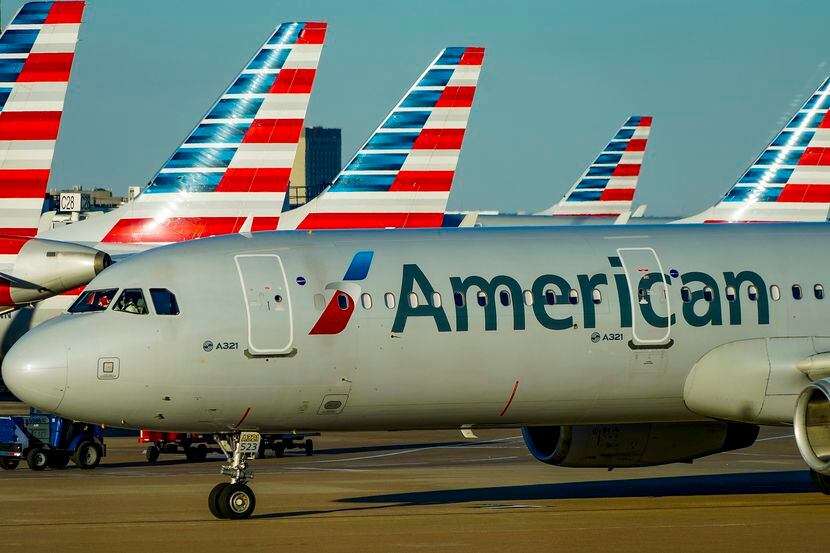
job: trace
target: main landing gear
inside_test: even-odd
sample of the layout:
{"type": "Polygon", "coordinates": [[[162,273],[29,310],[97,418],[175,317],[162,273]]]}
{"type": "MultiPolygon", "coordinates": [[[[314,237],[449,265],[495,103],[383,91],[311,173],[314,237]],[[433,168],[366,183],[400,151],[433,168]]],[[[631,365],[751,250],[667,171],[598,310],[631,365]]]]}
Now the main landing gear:
{"type": "Polygon", "coordinates": [[[261,437],[258,432],[238,432],[226,434],[217,434],[214,438],[230,464],[221,466],[221,474],[225,475],[230,477],[230,483],[221,483],[215,486],[209,494],[208,503],[210,511],[217,519],[245,519],[250,517],[255,508],[256,501],[254,493],[246,483],[253,478],[253,473],[248,470],[248,460],[256,458],[259,448],[261,437]]]}

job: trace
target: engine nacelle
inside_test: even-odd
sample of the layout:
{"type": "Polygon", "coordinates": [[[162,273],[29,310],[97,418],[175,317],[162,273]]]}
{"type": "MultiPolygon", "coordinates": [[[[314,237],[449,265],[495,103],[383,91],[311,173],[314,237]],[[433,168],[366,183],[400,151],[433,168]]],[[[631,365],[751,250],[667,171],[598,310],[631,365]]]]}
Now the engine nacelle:
{"type": "Polygon", "coordinates": [[[681,423],[660,423],[538,427],[523,427],[523,434],[526,445],[534,458],[548,464],[566,467],[586,467],[607,468],[651,466],[679,462],[690,462],[694,459],[717,453],[747,447],[753,444],[759,432],[759,426],[742,423],[722,422],[685,422],[681,423]]]}
{"type": "Polygon", "coordinates": [[[797,400],[793,420],[795,436],[799,451],[806,464],[813,470],[821,474],[830,476],[830,379],[821,379],[810,384],[802,391],[797,400]]]}
{"type": "Polygon", "coordinates": [[[21,238],[23,243],[16,257],[14,268],[6,278],[0,276],[0,305],[10,307],[28,304],[65,292],[86,284],[112,263],[109,255],[93,248],[77,244],[36,238],[21,238]]]}

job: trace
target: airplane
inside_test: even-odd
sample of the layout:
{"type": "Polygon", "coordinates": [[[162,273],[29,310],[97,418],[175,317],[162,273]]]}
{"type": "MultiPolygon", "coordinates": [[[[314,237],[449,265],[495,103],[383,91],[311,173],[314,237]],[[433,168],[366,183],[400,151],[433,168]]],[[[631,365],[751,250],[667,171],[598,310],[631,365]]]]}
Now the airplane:
{"type": "Polygon", "coordinates": [[[232,480],[214,487],[207,504],[217,518],[247,518],[255,508],[248,460],[257,451],[259,434],[279,430],[378,430],[519,427],[534,458],[557,466],[622,468],[684,462],[753,444],[761,425],[794,425],[800,450],[820,490],[829,493],[830,330],[826,319],[827,263],[814,248],[830,230],[824,223],[737,225],[682,225],[426,229],[245,233],[165,246],[128,258],[98,275],[66,314],[36,328],[17,341],[3,361],[2,374],[11,390],[27,403],[68,418],[150,430],[214,433],[229,462],[221,471],[232,480]],[[141,300],[149,307],[142,315],[126,307],[141,300]]]}
{"type": "Polygon", "coordinates": [[[0,37],[0,220],[0,314],[41,299],[71,290],[87,282],[111,263],[109,255],[90,247],[35,237],[48,181],[85,4],[80,1],[61,2],[29,2],[22,7],[0,37]]]}

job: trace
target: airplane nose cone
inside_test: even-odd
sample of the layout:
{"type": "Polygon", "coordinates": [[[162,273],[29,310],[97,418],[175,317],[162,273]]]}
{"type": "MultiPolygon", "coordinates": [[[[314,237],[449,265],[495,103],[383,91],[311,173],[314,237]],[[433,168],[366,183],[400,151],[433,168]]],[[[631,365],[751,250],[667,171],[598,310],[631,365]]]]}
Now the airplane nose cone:
{"type": "Polygon", "coordinates": [[[67,351],[62,344],[42,343],[38,336],[23,336],[6,355],[2,364],[2,375],[4,383],[18,399],[29,405],[45,411],[55,411],[63,399],[67,382],[67,351]]]}

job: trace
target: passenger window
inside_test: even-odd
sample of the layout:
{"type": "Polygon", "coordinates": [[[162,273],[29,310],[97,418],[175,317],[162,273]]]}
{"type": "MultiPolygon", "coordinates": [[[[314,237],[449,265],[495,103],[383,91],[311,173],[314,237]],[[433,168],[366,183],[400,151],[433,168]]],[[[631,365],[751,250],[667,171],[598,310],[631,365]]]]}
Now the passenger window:
{"type": "Polygon", "coordinates": [[[442,305],[442,299],[440,293],[436,292],[433,292],[432,297],[432,306],[436,308],[440,308],[442,305]]]}
{"type": "Polygon", "coordinates": [[[814,287],[814,294],[816,299],[820,300],[824,299],[825,296],[823,286],[820,284],[816,284],[814,287]]]}
{"type": "Polygon", "coordinates": [[[414,292],[410,292],[408,296],[408,300],[410,308],[417,308],[419,304],[419,299],[416,293],[414,292]]]}
{"type": "Polygon", "coordinates": [[[714,290],[708,286],[703,288],[705,302],[706,301],[711,303],[714,299],[714,290]]]}
{"type": "Polygon", "coordinates": [[[792,295],[795,300],[801,300],[803,296],[802,294],[802,290],[800,285],[795,284],[793,285],[792,286],[792,295]]]}
{"type": "Polygon", "coordinates": [[[691,290],[686,286],[685,286],[681,288],[681,300],[685,303],[689,303],[691,300],[691,290]]]}
{"type": "Polygon", "coordinates": [[[156,314],[161,315],[177,315],[180,313],[175,295],[166,289],[151,288],[149,290],[156,314]]]}
{"type": "Polygon", "coordinates": [[[117,311],[143,315],[148,313],[147,305],[141,289],[125,289],[121,294],[113,307],[113,311],[117,311]]]}
{"type": "Polygon", "coordinates": [[[757,301],[758,297],[758,290],[756,286],[754,285],[749,285],[747,290],[748,298],[752,301],[757,301]]]}
{"type": "Polygon", "coordinates": [[[453,296],[456,307],[463,307],[465,303],[465,298],[463,294],[459,292],[454,292],[453,296]]]}
{"type": "Polygon", "coordinates": [[[644,304],[648,303],[647,294],[646,290],[643,288],[639,288],[638,291],[638,303],[640,304],[644,304]]]}
{"type": "Polygon", "coordinates": [[[770,288],[770,295],[773,301],[777,301],[780,300],[781,295],[780,293],[780,289],[778,285],[771,285],[770,288]]]}
{"type": "Polygon", "coordinates": [[[322,311],[325,309],[326,304],[324,295],[319,293],[314,295],[313,302],[314,300],[314,306],[317,310],[322,311]]]}
{"type": "Polygon", "coordinates": [[[364,293],[361,295],[361,299],[362,307],[366,310],[368,310],[372,308],[372,298],[370,294],[368,293],[364,293]]]}
{"type": "Polygon", "coordinates": [[[575,305],[579,303],[579,297],[578,293],[575,289],[571,289],[569,293],[569,303],[573,305],[575,305]]]}
{"type": "Polygon", "coordinates": [[[531,291],[529,290],[524,290],[523,293],[524,304],[527,306],[532,306],[533,304],[533,295],[531,291]]]}
{"type": "Polygon", "coordinates": [[[384,296],[386,307],[390,309],[394,309],[396,304],[395,297],[393,293],[389,292],[387,292],[384,296]]]}
{"type": "Polygon", "coordinates": [[[593,289],[592,292],[592,300],[594,304],[600,304],[602,301],[601,291],[598,289],[593,289]]]}
{"type": "Polygon", "coordinates": [[[736,297],[736,291],[734,287],[732,286],[727,286],[725,292],[726,297],[729,302],[731,302],[735,301],[736,297]]]}
{"type": "Polygon", "coordinates": [[[344,293],[338,292],[337,295],[337,301],[338,305],[341,310],[347,310],[349,307],[349,298],[344,293]]]}
{"type": "Polygon", "coordinates": [[[95,290],[88,290],[84,291],[68,310],[69,313],[80,313],[102,311],[106,310],[117,293],[118,288],[95,290]]]}
{"type": "Polygon", "coordinates": [[[511,302],[511,300],[509,292],[505,290],[501,290],[499,295],[500,299],[500,303],[504,306],[509,306],[511,302]]]}
{"type": "Polygon", "coordinates": [[[555,305],[556,303],[556,295],[554,291],[552,290],[546,290],[545,293],[545,298],[547,305],[555,305]]]}
{"type": "Polygon", "coordinates": [[[477,294],[477,302],[479,306],[484,307],[487,305],[487,296],[483,291],[479,291],[477,294]]]}

